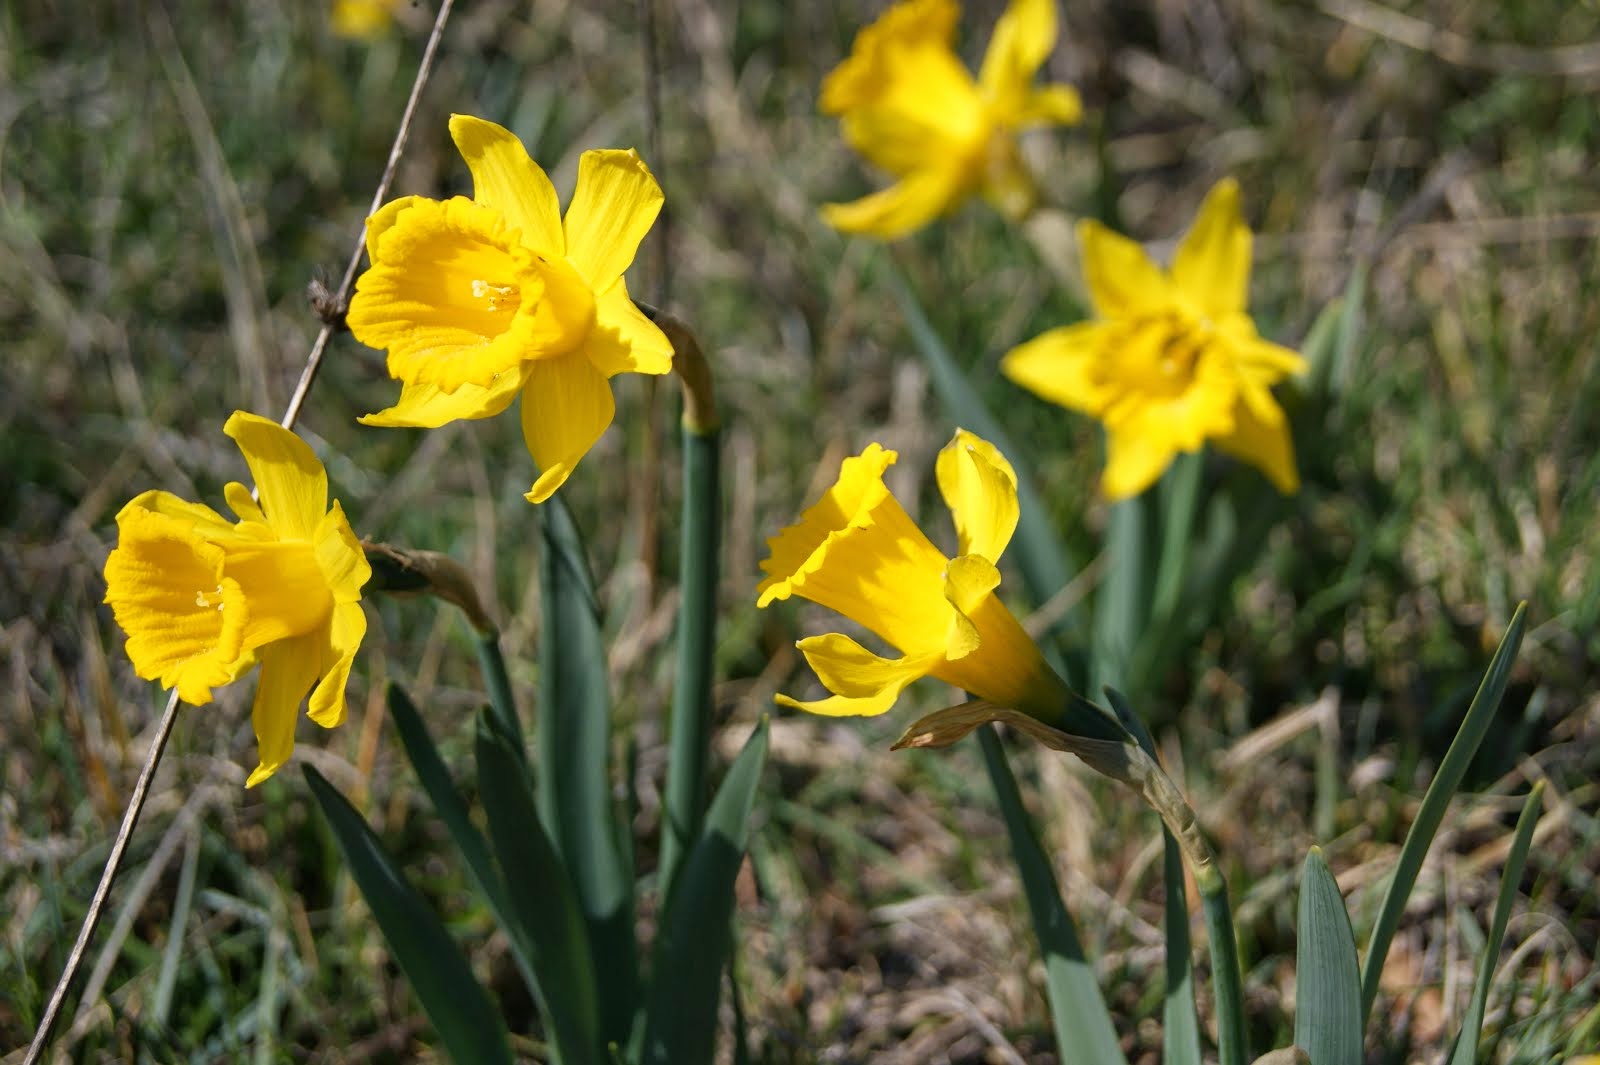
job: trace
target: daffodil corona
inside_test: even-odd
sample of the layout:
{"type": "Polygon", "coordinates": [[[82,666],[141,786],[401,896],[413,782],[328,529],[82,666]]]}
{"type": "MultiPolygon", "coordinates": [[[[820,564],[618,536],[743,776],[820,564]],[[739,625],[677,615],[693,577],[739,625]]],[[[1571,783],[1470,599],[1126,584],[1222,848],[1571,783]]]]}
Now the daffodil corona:
{"type": "Polygon", "coordinates": [[[780,694],[779,703],[824,715],[877,715],[889,709],[909,682],[931,675],[1000,707],[1013,708],[1049,724],[1058,721],[1071,694],[995,592],[1001,579],[996,564],[1016,527],[1018,511],[1015,473],[991,443],[961,429],[939,455],[936,468],[939,488],[955,519],[960,553],[952,560],[933,545],[886,487],[881,475],[898,456],[876,444],[843,462],[837,482],[797,522],[768,541],[770,557],[761,564],[766,576],[758,588],[760,607],[796,594],[842,614],[901,652],[902,658],[881,658],[844,634],[834,633],[801,639],[798,646],[832,697],[805,703],[780,694]]]}
{"type": "Polygon", "coordinates": [[[634,306],[622,277],[662,206],[662,192],[645,164],[633,150],[586,151],[580,158],[576,189],[563,220],[554,187],[514,134],[491,122],[455,114],[449,129],[474,178],[474,197],[439,201],[413,195],[388,203],[368,220],[366,242],[372,266],[359,280],[346,320],[358,341],[388,352],[388,372],[403,383],[397,405],[360,420],[369,425],[430,427],[499,414],[520,396],[523,436],[540,473],[526,498],[541,503],[557,490],[615,417],[609,378],[623,372],[662,374],[671,370],[673,350],[664,333],[634,306]]]}
{"type": "Polygon", "coordinates": [[[1095,319],[1050,331],[1011,351],[1001,365],[1006,376],[1044,398],[1101,419],[1107,432],[1107,463],[1101,489],[1111,500],[1135,496],[1156,481],[1179,452],[1196,452],[1207,440],[1259,468],[1283,494],[1295,493],[1299,484],[1288,421],[1270,390],[1274,384],[1306,367],[1300,354],[1260,337],[1246,309],[1252,237],[1240,217],[1238,185],[1228,178],[1212,189],[1166,271],[1150,261],[1139,244],[1092,221],[1080,222],[1078,238],[1095,319]]]}
{"type": "Polygon", "coordinates": [[[140,677],[158,680],[192,706],[210,702],[214,686],[232,682],[259,662],[261,670],[252,716],[259,747],[259,764],[246,783],[252,787],[273,774],[292,753],[298,709],[310,691],[309,717],[323,727],[336,727],[345,717],[344,692],[352,662],[367,629],[359,595],[371,572],[368,563],[337,500],[328,508],[326,471],[303,440],[272,421],[236,411],[223,428],[241,450],[260,490],[259,505],[242,483],[226,484],[224,496],[239,520],[232,523],[212,509],[161,491],[147,491],[129,502],[117,516],[119,542],[105,563],[106,600],[127,635],[127,653],[140,677]]]}
{"type": "Polygon", "coordinates": [[[1057,31],[1055,0],[1013,0],[997,24],[975,81],[951,47],[960,8],[953,0],[901,0],[857,35],[851,55],[829,74],[822,87],[820,109],[840,117],[845,139],[869,161],[899,179],[896,184],[853,203],[824,206],[824,219],[838,229],[892,239],[911,232],[978,192],[1011,220],[1024,216],[1035,204],[1034,186],[1018,152],[1017,132],[1039,125],[1077,123],[1082,113],[1077,91],[1061,83],[1035,87],[1032,80],[1054,47],[1057,31]]]}

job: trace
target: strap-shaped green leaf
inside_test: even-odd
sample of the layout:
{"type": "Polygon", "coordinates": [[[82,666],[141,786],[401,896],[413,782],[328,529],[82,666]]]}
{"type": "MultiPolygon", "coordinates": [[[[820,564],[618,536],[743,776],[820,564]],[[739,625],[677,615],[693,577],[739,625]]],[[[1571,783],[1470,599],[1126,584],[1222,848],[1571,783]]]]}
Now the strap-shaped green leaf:
{"type": "Polygon", "coordinates": [[[698,835],[708,790],[706,775],[712,716],[712,687],[717,611],[721,514],[719,431],[699,432],[685,425],[682,433],[684,490],[680,563],[680,606],[676,638],[677,666],[674,682],[668,766],[663,797],[663,820],[658,881],[663,895],[669,894],[681,858],[698,835]]]}
{"type": "Polygon", "coordinates": [[[1519,603],[1456,735],[1422,801],[1416,817],[1404,841],[1393,877],[1386,893],[1368,947],[1363,970],[1362,997],[1363,1020],[1370,1015],[1389,948],[1424,859],[1447,808],[1480,745],[1503,696],[1524,631],[1527,603],[1519,603]]]}
{"type": "Polygon", "coordinates": [[[1343,898],[1319,848],[1312,847],[1305,860],[1300,891],[1297,932],[1295,1045],[1308,1052],[1312,1065],[1360,1065],[1363,1060],[1363,1030],[1360,977],[1353,932],[1343,898]]]}
{"type": "Polygon", "coordinates": [[[1107,532],[1108,570],[1095,598],[1093,654],[1089,692],[1098,691],[1107,686],[1126,687],[1134,677],[1130,669],[1138,644],[1148,629],[1152,564],[1150,524],[1155,503],[1150,492],[1112,504],[1107,532]]]}
{"type": "Polygon", "coordinates": [[[549,1033],[563,1065],[597,1065],[605,1059],[600,1028],[595,964],[574,886],[568,872],[537,815],[534,795],[524,762],[514,742],[499,729],[491,711],[485,710],[478,716],[476,746],[479,781],[493,848],[499,867],[508,917],[523,930],[549,1033]]]}
{"type": "Polygon", "coordinates": [[[729,770],[709,808],[700,836],[683,860],[662,918],[656,946],[647,1017],[643,1060],[652,1065],[709,1065],[713,1056],[722,978],[731,946],[735,880],[748,845],[750,820],[756,791],[768,749],[768,722],[762,719],[729,770]]]}
{"type": "Polygon", "coordinates": [[[504,1020],[474,978],[471,969],[428,902],[402,877],[396,864],[356,809],[312,766],[303,767],[309,785],[358,886],[394,956],[452,1059],[463,1065],[512,1063],[504,1020]]]}
{"type": "Polygon", "coordinates": [[[977,730],[985,764],[998,801],[1045,964],[1047,990],[1056,1037],[1067,1059],[1089,1065],[1126,1065],[1091,962],[1086,959],[1073,920],[1064,906],[1050,860],[1041,846],[994,727],[986,724],[977,730]]]}
{"type": "Polygon", "coordinates": [[[559,493],[540,507],[543,542],[540,563],[542,617],[537,746],[539,812],[570,874],[586,921],[600,983],[601,1032],[607,1041],[626,1044],[637,1003],[637,953],[633,925],[633,883],[620,849],[630,837],[619,829],[610,778],[611,709],[598,604],[581,536],[559,493]]]}
{"type": "Polygon", "coordinates": [[[1531,844],[1542,802],[1544,783],[1541,779],[1532,789],[1520,814],[1502,878],[1489,936],[1485,942],[1470,1006],[1465,1016],[1450,1059],[1450,1065],[1475,1065],[1487,1000],[1511,911],[1531,844]]]}
{"type": "Polygon", "coordinates": [[[532,961],[534,955],[528,933],[508,905],[504,883],[496,868],[487,840],[471,819],[466,801],[458,789],[413,702],[398,685],[391,685],[388,692],[388,706],[403,748],[432,804],[466,863],[469,877],[492,911],[500,928],[505,932],[525,981],[537,1000],[544,1002],[532,961]]]}

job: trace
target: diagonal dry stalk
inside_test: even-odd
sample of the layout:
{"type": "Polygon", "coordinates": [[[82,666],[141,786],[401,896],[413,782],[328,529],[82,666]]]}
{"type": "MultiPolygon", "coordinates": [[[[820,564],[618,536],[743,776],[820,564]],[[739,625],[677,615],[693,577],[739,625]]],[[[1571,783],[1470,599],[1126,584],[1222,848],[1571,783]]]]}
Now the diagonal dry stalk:
{"type": "MultiPolygon", "coordinates": [[[[59,978],[53,988],[43,1016],[24,1059],[24,1065],[33,1065],[40,1060],[68,993],[105,908],[111,888],[138,820],[153,778],[176,719],[179,701],[176,689],[170,695],[78,935],[59,978]]],[[[306,363],[280,424],[292,430],[316,377],[329,340],[341,323],[365,247],[365,230],[363,226],[340,283],[327,308],[322,308],[323,324],[308,355],[306,363]]],[[[376,212],[388,195],[423,89],[427,83],[454,0],[441,0],[416,76],[368,215],[376,212]]]]}

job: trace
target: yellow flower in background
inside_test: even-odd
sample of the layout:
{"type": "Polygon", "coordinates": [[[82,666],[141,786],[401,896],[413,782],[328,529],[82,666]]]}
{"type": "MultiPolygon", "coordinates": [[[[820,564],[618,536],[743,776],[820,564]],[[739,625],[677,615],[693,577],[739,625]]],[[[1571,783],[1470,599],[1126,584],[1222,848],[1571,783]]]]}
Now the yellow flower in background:
{"type": "Polygon", "coordinates": [[[474,197],[438,201],[414,195],[388,203],[368,220],[366,242],[372,267],[360,278],[346,320],[360,342],[388,352],[388,372],[403,383],[397,405],[359,420],[368,425],[437,427],[454,420],[493,417],[521,396],[521,420],[527,446],[541,472],[526,498],[542,503],[562,484],[615,417],[609,378],[623,372],[662,374],[671,370],[673,348],[664,334],[633,305],[622,276],[662,207],[663,193],[634,150],[585,151],[580,159],[576,188],[563,220],[554,186],[513,134],[492,122],[455,114],[449,129],[474,178],[474,197]]]}
{"type": "Polygon", "coordinates": [[[1154,265],[1137,243],[1089,220],[1078,225],[1079,246],[1096,318],[1048,332],[1008,353],[1000,366],[1007,377],[1048,400],[1101,419],[1107,432],[1107,464],[1101,488],[1111,500],[1135,496],[1156,481],[1179,452],[1197,452],[1206,440],[1260,469],[1285,495],[1299,490],[1289,422],[1270,389],[1288,375],[1306,370],[1300,354],[1261,338],[1246,310],[1252,238],[1240,216],[1238,184],[1228,178],[1210,190],[1191,229],[1183,236],[1169,270],[1154,265]]]}
{"type": "Polygon", "coordinates": [[[394,12],[404,0],[335,0],[332,7],[331,20],[333,31],[340,36],[359,39],[372,39],[382,32],[394,21],[394,12]]]}
{"type": "Polygon", "coordinates": [[[1077,123],[1082,113],[1077,91],[1061,83],[1035,87],[1032,80],[1054,47],[1057,31],[1055,0],[1013,0],[997,24],[975,81],[951,47],[960,7],[952,0],[901,0],[857,35],[851,55],[829,74],[821,87],[821,111],[840,116],[844,137],[863,157],[898,179],[895,185],[851,203],[824,205],[823,218],[837,229],[893,239],[916,229],[978,192],[1014,221],[1033,209],[1034,185],[1019,155],[1016,132],[1033,126],[1077,123]]]}
{"type": "Polygon", "coordinates": [[[807,703],[779,694],[778,703],[825,715],[876,715],[888,710],[908,683],[931,675],[996,705],[1019,710],[1048,723],[1058,719],[1071,693],[1045,662],[1035,644],[995,593],[1001,577],[995,565],[1018,524],[1016,477],[1009,463],[989,442],[960,429],[939,455],[936,468],[939,488],[954,517],[960,552],[953,560],[935,548],[886,487],[881,476],[898,456],[875,443],[843,462],[837,482],[797,522],[768,540],[770,555],[761,565],[767,576],[758,587],[759,607],[797,595],[840,613],[901,652],[902,658],[881,658],[841,633],[801,639],[798,646],[832,697],[807,703]]]}
{"type": "Polygon", "coordinates": [[[106,600],[127,636],[127,653],[139,676],[176,688],[182,701],[198,706],[211,701],[213,687],[232,682],[258,662],[261,669],[252,715],[259,746],[259,764],[246,782],[249,788],[271,776],[292,753],[298,709],[310,691],[309,717],[326,729],[340,724],[345,716],[344,692],[351,665],[367,628],[359,593],[372,572],[338,502],[328,506],[326,472],[309,447],[293,433],[262,417],[235,411],[223,429],[239,446],[261,492],[259,505],[242,483],[228,483],[223,494],[239,520],[232,523],[210,508],[161,491],[147,491],[129,502],[117,516],[119,543],[105,562],[106,600]]]}

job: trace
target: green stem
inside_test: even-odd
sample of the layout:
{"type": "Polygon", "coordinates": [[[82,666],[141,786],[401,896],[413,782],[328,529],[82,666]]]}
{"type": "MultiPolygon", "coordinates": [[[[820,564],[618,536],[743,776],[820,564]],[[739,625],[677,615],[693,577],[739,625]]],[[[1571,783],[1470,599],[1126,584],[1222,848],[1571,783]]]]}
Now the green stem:
{"type": "Polygon", "coordinates": [[[475,645],[491,708],[503,733],[513,740],[517,750],[526,753],[525,741],[505,663],[499,644],[500,632],[492,628],[478,632],[475,645]]]}
{"type": "Polygon", "coordinates": [[[1245,1065],[1248,1057],[1248,1046],[1243,1010],[1242,976],[1232,915],[1225,878],[1214,862],[1194,871],[1208,935],[1218,1028],[1218,1051],[1220,1065],[1245,1065]]]}
{"type": "Polygon", "coordinates": [[[662,846],[659,881],[663,896],[670,892],[677,867],[699,834],[707,793],[706,773],[710,740],[720,538],[720,434],[716,428],[697,428],[686,421],[682,430],[684,491],[680,569],[680,599],[674,696],[671,710],[669,758],[665,786],[662,846]]]}

